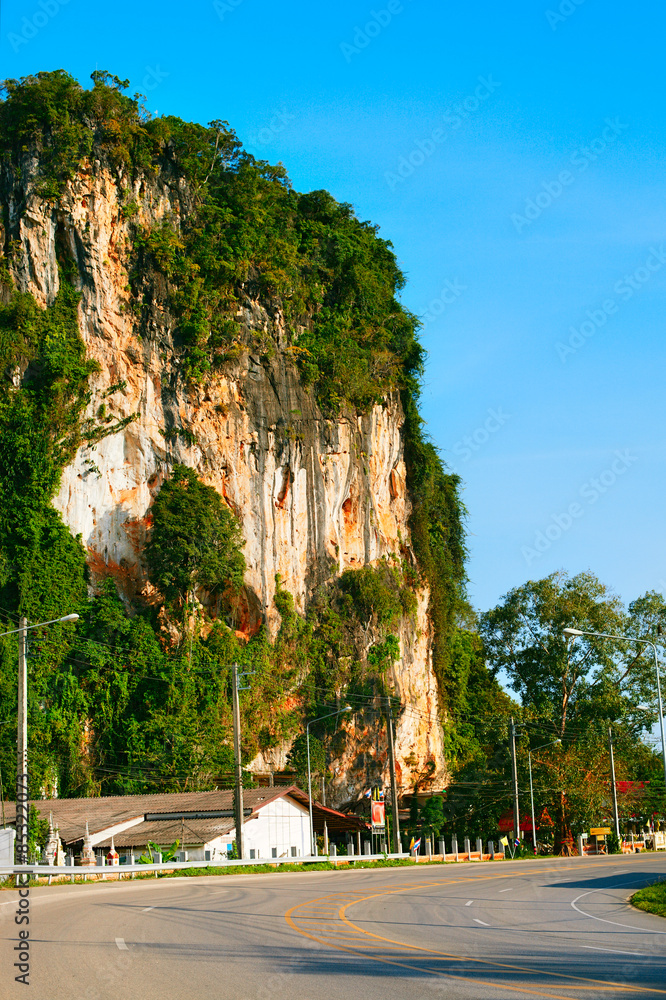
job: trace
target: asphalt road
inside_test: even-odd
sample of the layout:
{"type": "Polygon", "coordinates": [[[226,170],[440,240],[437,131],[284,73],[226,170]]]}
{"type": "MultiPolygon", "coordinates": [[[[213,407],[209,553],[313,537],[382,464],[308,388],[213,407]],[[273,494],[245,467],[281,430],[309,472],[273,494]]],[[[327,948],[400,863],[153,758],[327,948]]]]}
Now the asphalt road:
{"type": "Polygon", "coordinates": [[[31,997],[35,1000],[311,1000],[422,1000],[436,998],[495,1000],[526,997],[585,998],[666,997],[666,920],[631,909],[625,901],[636,888],[666,874],[666,856],[641,855],[592,859],[562,859],[299,874],[211,877],[37,888],[30,890],[30,992],[14,981],[16,892],[0,892],[0,998],[31,997]]]}

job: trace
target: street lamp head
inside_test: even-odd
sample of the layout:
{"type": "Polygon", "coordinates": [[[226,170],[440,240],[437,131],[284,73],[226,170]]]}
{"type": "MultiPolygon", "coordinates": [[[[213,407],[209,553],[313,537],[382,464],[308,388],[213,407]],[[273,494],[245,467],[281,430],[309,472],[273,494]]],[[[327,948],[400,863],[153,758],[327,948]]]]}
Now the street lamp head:
{"type": "Polygon", "coordinates": [[[576,637],[584,634],[584,632],[578,629],[572,628],[566,628],[562,631],[566,639],[572,639],[576,637]]]}
{"type": "Polygon", "coordinates": [[[67,622],[71,621],[78,620],[80,616],[76,613],[72,613],[62,617],[57,620],[60,622],[67,622]]]}
{"type": "Polygon", "coordinates": [[[343,707],[341,711],[344,712],[353,711],[353,710],[352,706],[348,705],[347,705],[343,707]]]}

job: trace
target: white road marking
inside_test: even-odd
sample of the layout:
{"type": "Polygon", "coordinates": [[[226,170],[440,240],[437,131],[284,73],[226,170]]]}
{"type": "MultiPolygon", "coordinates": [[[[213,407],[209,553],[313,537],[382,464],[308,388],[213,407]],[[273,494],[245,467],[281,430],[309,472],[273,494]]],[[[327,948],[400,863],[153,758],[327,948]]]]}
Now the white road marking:
{"type": "Polygon", "coordinates": [[[474,900],[470,900],[464,905],[466,906],[468,906],[472,905],[473,901],[474,900]]]}
{"type": "MultiPolygon", "coordinates": [[[[583,893],[576,897],[571,903],[572,908],[585,917],[616,926],[625,927],[635,931],[639,931],[643,934],[650,934],[665,935],[666,931],[651,930],[637,925],[631,925],[599,917],[582,910],[575,904],[585,896],[610,889],[624,889],[632,883],[626,883],[622,886],[608,886],[583,893]]],[[[632,880],[635,882],[645,882],[644,878],[632,880]]]]}
{"type": "Polygon", "coordinates": [[[129,949],[125,942],[123,938],[115,937],[115,942],[119,950],[129,950],[129,949]]]}
{"type": "Polygon", "coordinates": [[[474,921],[483,926],[489,926],[489,924],[477,918],[472,918],[475,920],[474,921]]]}
{"type": "Polygon", "coordinates": [[[594,950],[602,952],[617,954],[637,956],[644,957],[648,957],[643,953],[639,953],[627,951],[623,951],[618,949],[608,949],[600,947],[590,946],[579,946],[582,948],[589,950],[594,950]]]}
{"type": "Polygon", "coordinates": [[[156,906],[150,906],[150,907],[143,908],[141,912],[148,912],[156,908],[154,907],[156,906]]]}
{"type": "Polygon", "coordinates": [[[513,891],[513,888],[515,887],[511,887],[504,889],[498,891],[501,893],[507,892],[509,891],[513,891]]]}

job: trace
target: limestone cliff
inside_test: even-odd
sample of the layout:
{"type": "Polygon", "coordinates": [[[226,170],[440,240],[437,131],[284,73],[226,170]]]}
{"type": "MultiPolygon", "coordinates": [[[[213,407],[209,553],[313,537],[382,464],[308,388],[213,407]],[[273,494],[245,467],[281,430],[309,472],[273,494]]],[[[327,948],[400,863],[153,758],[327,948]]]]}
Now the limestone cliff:
{"type": "MultiPolygon", "coordinates": [[[[138,321],[128,278],[134,226],[153,228],[168,219],[177,229],[191,208],[191,193],[182,178],[164,173],[132,179],[94,159],[85,160],[54,203],[39,191],[37,158],[26,153],[19,169],[3,168],[4,245],[13,247],[11,266],[15,283],[45,307],[54,301],[61,281],[57,255],[65,251],[75,264],[74,282],[80,292],[79,325],[89,355],[99,363],[86,416],[104,430],[95,443],[85,443],[65,470],[55,504],[72,533],[83,536],[93,583],[110,573],[128,602],[150,593],[141,556],[148,526],[146,513],[174,461],[190,465],[221,494],[242,523],[247,564],[246,598],[235,628],[249,635],[265,620],[274,633],[279,617],[273,602],[277,574],[303,614],[316,588],[336,574],[396,554],[414,562],[408,523],[410,508],[402,429],[405,418],[397,392],[360,415],[346,409],[340,417],[326,417],[296,368],[280,304],[268,306],[246,292],[240,296],[236,318],[246,336],[244,350],[218,374],[197,383],[186,381],[174,347],[175,318],[155,276],[151,310],[138,321]],[[124,206],[133,203],[131,220],[124,206]]],[[[404,620],[400,633],[401,659],[392,669],[391,683],[405,708],[397,724],[397,765],[401,788],[410,789],[416,776],[428,772],[430,787],[441,788],[446,777],[437,686],[431,662],[432,630],[427,614],[428,590],[421,588],[414,620],[404,620]]],[[[376,730],[356,730],[352,753],[334,763],[333,800],[341,803],[357,796],[367,773],[362,754],[368,754],[386,774],[386,749],[376,730]]],[[[284,747],[274,750],[274,762],[280,765],[284,747]]]]}

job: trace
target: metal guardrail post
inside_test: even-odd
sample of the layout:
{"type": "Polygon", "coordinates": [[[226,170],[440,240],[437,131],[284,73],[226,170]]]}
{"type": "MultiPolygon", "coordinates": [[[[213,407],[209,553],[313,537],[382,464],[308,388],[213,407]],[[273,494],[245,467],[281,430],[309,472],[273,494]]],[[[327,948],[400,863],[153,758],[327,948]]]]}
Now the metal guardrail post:
{"type": "MultiPolygon", "coordinates": [[[[182,862],[176,861],[147,864],[126,864],[115,866],[106,866],[106,859],[100,858],[98,864],[89,868],[73,865],[52,866],[43,864],[0,866],[0,877],[23,874],[34,877],[49,876],[53,879],[74,875],[83,876],[84,882],[89,875],[107,878],[111,872],[115,878],[136,873],[156,873],[184,869],[211,867],[209,861],[194,861],[182,862]]],[[[283,859],[269,858],[261,858],[251,861],[244,859],[223,862],[215,867],[230,868],[270,864],[274,866],[294,863],[294,858],[288,857],[283,859]]],[[[354,862],[382,860],[386,858],[407,858],[408,854],[370,854],[368,842],[365,854],[350,857],[349,861],[354,862]]],[[[297,859],[299,863],[305,866],[317,862],[317,857],[297,859]]]]}

